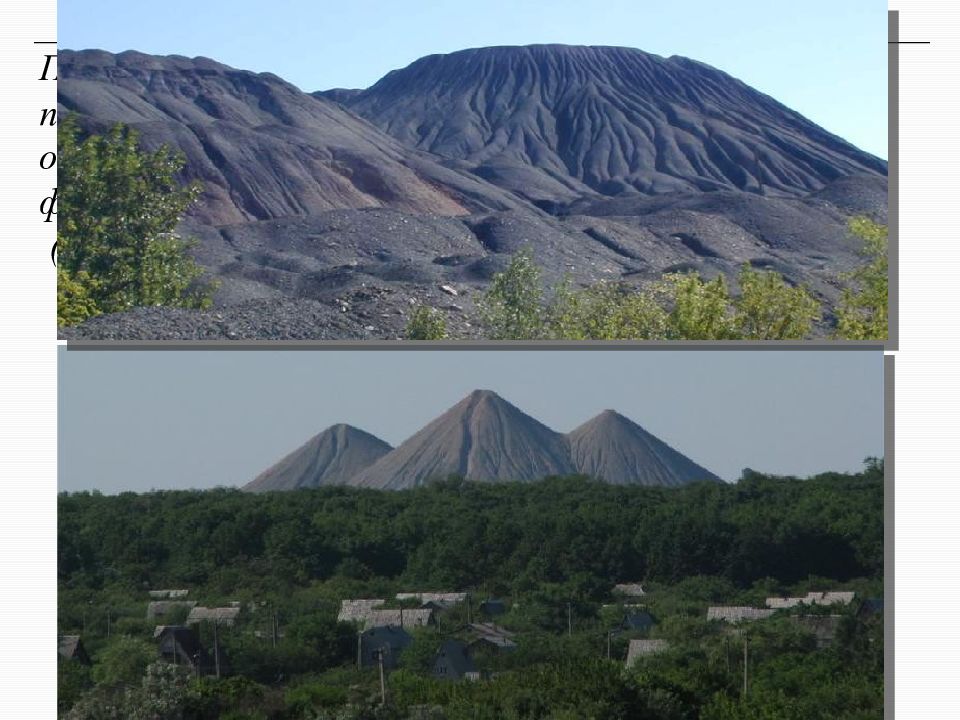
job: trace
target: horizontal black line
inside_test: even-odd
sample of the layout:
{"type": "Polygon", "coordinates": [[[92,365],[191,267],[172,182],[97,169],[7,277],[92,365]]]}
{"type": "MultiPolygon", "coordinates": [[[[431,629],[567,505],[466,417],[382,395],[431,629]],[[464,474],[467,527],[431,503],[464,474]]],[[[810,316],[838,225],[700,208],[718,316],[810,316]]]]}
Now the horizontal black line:
{"type": "Polygon", "coordinates": [[[57,41],[34,41],[33,45],[34,44],[57,44],[57,41]]]}
{"type": "Polygon", "coordinates": [[[888,41],[888,44],[931,44],[931,41],[888,41]]]}

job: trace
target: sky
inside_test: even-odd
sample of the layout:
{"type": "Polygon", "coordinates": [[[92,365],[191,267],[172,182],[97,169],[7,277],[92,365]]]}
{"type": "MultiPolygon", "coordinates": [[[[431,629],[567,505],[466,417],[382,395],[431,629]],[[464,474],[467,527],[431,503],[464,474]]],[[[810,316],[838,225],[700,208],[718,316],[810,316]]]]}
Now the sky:
{"type": "Polygon", "coordinates": [[[96,48],[116,52],[132,49],[147,53],[205,56],[241,69],[272,72],[307,91],[344,87],[368,87],[382,76],[425,55],[482,46],[545,43],[628,46],[665,56],[682,55],[713,65],[768,94],[832,132],[881,158],[887,158],[887,3],[876,0],[810,0],[804,3],[773,3],[768,0],[688,0],[681,2],[618,0],[590,3],[579,0],[487,0],[468,4],[461,0],[389,1],[230,0],[168,0],[162,4],[126,0],[58,0],[58,38],[61,49],[96,48]]]}
{"type": "Polygon", "coordinates": [[[865,457],[883,455],[883,357],[876,351],[362,351],[69,351],[59,348],[59,489],[72,491],[97,489],[104,493],[242,485],[327,426],[342,422],[358,426],[395,446],[475,389],[490,389],[558,432],[568,432],[604,409],[615,409],[725,480],[736,480],[744,469],[805,477],[825,470],[856,471],[865,457]]]}

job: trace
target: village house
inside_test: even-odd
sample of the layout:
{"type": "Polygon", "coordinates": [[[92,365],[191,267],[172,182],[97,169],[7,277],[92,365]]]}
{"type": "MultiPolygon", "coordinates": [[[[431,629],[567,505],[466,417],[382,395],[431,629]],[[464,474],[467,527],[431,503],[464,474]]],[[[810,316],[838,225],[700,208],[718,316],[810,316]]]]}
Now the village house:
{"type": "Polygon", "coordinates": [[[65,635],[63,636],[58,636],[58,659],[76,661],[85,665],[91,665],[91,660],[82,643],[79,635],[65,635]]]}
{"type": "Polygon", "coordinates": [[[614,593],[630,597],[641,597],[647,594],[640,583],[622,583],[614,585],[613,590],[614,593]]]}
{"type": "Polygon", "coordinates": [[[155,600],[172,600],[183,599],[188,595],[189,591],[188,589],[161,589],[157,590],[149,590],[148,593],[151,598],[155,600]]]}
{"type": "Polygon", "coordinates": [[[234,625],[241,610],[240,606],[217,607],[211,608],[198,606],[191,609],[186,620],[186,625],[191,625],[203,622],[212,622],[218,625],[230,627],[234,625]]]}
{"type": "Polygon", "coordinates": [[[147,606],[146,619],[151,620],[163,620],[169,618],[171,614],[182,609],[191,610],[198,605],[196,601],[176,600],[162,600],[149,602],[147,606]]]}
{"type": "Polygon", "coordinates": [[[483,648],[488,651],[501,652],[514,650],[517,646],[514,640],[514,633],[491,623],[473,623],[466,626],[465,631],[469,639],[469,646],[473,649],[483,648]]]}
{"type": "Polygon", "coordinates": [[[402,628],[397,626],[374,626],[360,633],[360,650],[361,666],[366,667],[379,665],[381,654],[384,667],[388,669],[395,668],[399,657],[403,650],[413,642],[412,636],[402,628]]]}
{"type": "Polygon", "coordinates": [[[385,599],[346,599],[341,601],[341,606],[337,618],[338,622],[363,622],[372,610],[385,604],[385,599]]]}
{"type": "MultiPolygon", "coordinates": [[[[154,637],[158,642],[158,653],[161,659],[173,664],[191,668],[198,675],[210,674],[215,672],[215,664],[210,655],[200,642],[195,632],[189,627],[178,625],[160,625],[155,628],[154,637]]],[[[223,669],[224,658],[221,650],[221,673],[223,669]]]]}
{"type": "Polygon", "coordinates": [[[668,649],[669,645],[668,641],[663,639],[632,639],[629,643],[626,661],[626,666],[630,668],[639,658],[654,655],[663,652],[668,649]]]}
{"type": "Polygon", "coordinates": [[[833,605],[837,604],[848,605],[853,602],[856,593],[847,591],[833,591],[829,592],[809,592],[803,597],[785,597],[781,598],[775,597],[766,598],[765,604],[769,609],[788,609],[804,605],[833,605]]]}
{"type": "Polygon", "coordinates": [[[402,592],[396,594],[396,599],[401,601],[408,600],[416,600],[423,604],[431,603],[442,603],[448,605],[458,604],[466,601],[469,593],[463,592],[402,592]]]}
{"type": "Polygon", "coordinates": [[[621,626],[624,631],[647,631],[657,623],[651,614],[645,611],[628,611],[624,616],[621,626]]]}
{"type": "Polygon", "coordinates": [[[751,621],[768,618],[776,612],[772,609],[764,609],[745,606],[714,606],[707,609],[707,620],[717,620],[734,623],[745,621],[751,621]]]}
{"type": "Polygon", "coordinates": [[[443,642],[435,657],[432,673],[435,678],[445,680],[478,679],[479,675],[474,664],[473,659],[468,646],[462,641],[454,639],[448,639],[443,642]]]}
{"type": "Polygon", "coordinates": [[[363,627],[394,626],[406,628],[423,627],[435,625],[435,610],[431,608],[382,608],[386,600],[378,599],[362,599],[358,600],[343,600],[338,615],[338,622],[351,622],[356,623],[363,627]]]}

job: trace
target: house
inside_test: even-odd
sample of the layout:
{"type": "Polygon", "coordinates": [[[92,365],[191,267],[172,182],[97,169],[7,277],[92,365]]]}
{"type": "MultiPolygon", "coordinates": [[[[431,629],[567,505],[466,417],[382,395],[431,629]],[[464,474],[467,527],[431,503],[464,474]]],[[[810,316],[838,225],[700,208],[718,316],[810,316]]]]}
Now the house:
{"type": "Polygon", "coordinates": [[[191,610],[197,605],[197,601],[173,600],[162,600],[160,601],[153,601],[148,603],[146,617],[149,620],[162,620],[168,618],[170,614],[182,608],[191,610]]]}
{"type": "MultiPolygon", "coordinates": [[[[195,632],[191,628],[180,625],[160,625],[155,628],[154,637],[158,642],[158,654],[164,660],[173,664],[189,667],[198,674],[209,674],[215,672],[215,662],[200,642],[195,632]]],[[[221,654],[221,672],[223,672],[222,664],[224,659],[221,654]]]]}
{"type": "Polygon", "coordinates": [[[447,606],[464,602],[469,595],[465,592],[402,592],[396,594],[396,599],[401,601],[408,600],[416,600],[425,606],[428,603],[445,603],[447,606]]]}
{"type": "Polygon", "coordinates": [[[630,597],[643,597],[646,593],[640,583],[621,583],[614,586],[613,591],[614,593],[624,595],[630,597]]]}
{"type": "Polygon", "coordinates": [[[242,608],[236,606],[220,607],[211,608],[199,606],[191,609],[187,617],[186,624],[191,625],[203,622],[212,622],[222,626],[233,626],[242,608]]]}
{"type": "Polygon", "coordinates": [[[466,626],[465,630],[470,640],[468,645],[472,648],[484,648],[498,652],[505,651],[511,651],[517,647],[513,633],[491,623],[473,623],[466,626]]]}
{"type": "Polygon", "coordinates": [[[772,609],[787,609],[797,607],[801,605],[831,605],[838,604],[849,605],[855,597],[855,593],[848,591],[829,591],[827,592],[809,592],[803,597],[766,598],[765,604],[772,609]]]}
{"type": "Polygon", "coordinates": [[[457,680],[471,678],[478,675],[468,646],[461,640],[450,639],[443,642],[435,657],[432,673],[436,679],[457,680]]]}
{"type": "Polygon", "coordinates": [[[79,635],[65,635],[63,636],[58,636],[58,659],[62,658],[66,660],[76,661],[85,665],[90,665],[91,661],[82,643],[79,635]]]}
{"type": "Polygon", "coordinates": [[[487,599],[480,604],[479,609],[480,613],[486,616],[491,617],[501,615],[506,613],[507,609],[505,601],[500,599],[487,599]]]}
{"type": "Polygon", "coordinates": [[[765,609],[742,606],[716,606],[707,608],[707,620],[718,620],[735,623],[743,621],[751,621],[767,618],[774,614],[775,610],[771,609],[765,609]]]}
{"type": "Polygon", "coordinates": [[[369,615],[372,610],[385,604],[385,599],[346,599],[341,601],[341,606],[337,617],[338,622],[358,622],[362,623],[369,615]]]}
{"type": "Polygon", "coordinates": [[[394,626],[407,628],[431,626],[435,624],[435,610],[429,607],[425,608],[383,608],[384,599],[361,599],[359,600],[343,600],[338,615],[338,622],[353,622],[363,627],[394,626]]]}
{"type": "Polygon", "coordinates": [[[162,589],[158,590],[149,590],[148,593],[151,598],[155,600],[172,600],[183,599],[188,595],[189,591],[188,589],[162,589]]]}
{"type": "Polygon", "coordinates": [[[668,649],[669,645],[668,641],[663,639],[634,639],[629,641],[628,652],[626,662],[627,667],[632,666],[639,658],[654,655],[663,652],[668,649]]]}
{"type": "Polygon", "coordinates": [[[435,611],[430,608],[410,608],[386,609],[378,608],[371,611],[363,621],[364,626],[395,626],[403,628],[411,628],[432,626],[436,624],[435,611]]]}
{"type": "Polygon", "coordinates": [[[628,611],[625,615],[621,626],[623,630],[630,631],[646,631],[653,627],[656,623],[655,619],[647,611],[628,611]]]}
{"type": "Polygon", "coordinates": [[[378,665],[382,654],[384,667],[388,669],[395,668],[399,656],[405,648],[413,642],[412,636],[402,628],[397,626],[373,626],[360,634],[360,654],[362,666],[366,667],[378,665]]]}

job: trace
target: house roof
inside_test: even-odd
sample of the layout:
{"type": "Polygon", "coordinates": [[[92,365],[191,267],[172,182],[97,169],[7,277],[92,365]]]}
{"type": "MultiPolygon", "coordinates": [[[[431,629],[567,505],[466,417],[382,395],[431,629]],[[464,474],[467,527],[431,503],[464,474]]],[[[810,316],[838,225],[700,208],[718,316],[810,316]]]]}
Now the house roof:
{"type": "Polygon", "coordinates": [[[338,622],[361,622],[365,620],[373,609],[385,604],[385,599],[346,599],[341,601],[341,606],[338,615],[338,622]]]}
{"type": "Polygon", "coordinates": [[[63,636],[58,636],[58,654],[63,657],[69,659],[79,656],[82,652],[82,646],[79,635],[65,635],[63,636]]]}
{"type": "Polygon", "coordinates": [[[187,596],[190,591],[187,589],[161,589],[157,590],[149,590],[148,593],[150,597],[156,600],[171,599],[181,599],[187,596]]]}
{"type": "Polygon", "coordinates": [[[185,608],[192,609],[197,605],[197,601],[179,600],[164,600],[160,601],[152,601],[147,604],[147,619],[154,619],[178,608],[185,608]]]}
{"type": "Polygon", "coordinates": [[[644,596],[646,593],[640,583],[621,583],[614,585],[614,592],[633,597],[637,597],[644,596]]]}
{"type": "Polygon", "coordinates": [[[424,626],[433,622],[434,608],[385,608],[381,607],[386,601],[382,599],[362,599],[358,600],[343,600],[337,621],[348,622],[354,622],[366,627],[393,625],[403,627],[411,627],[424,626]]]}
{"type": "Polygon", "coordinates": [[[396,600],[403,600],[416,599],[422,603],[433,602],[454,604],[464,602],[468,594],[465,592],[432,592],[402,592],[396,594],[396,600]]]}
{"type": "Polygon", "coordinates": [[[729,622],[751,621],[770,617],[774,613],[774,609],[765,609],[742,606],[714,606],[708,608],[707,615],[707,620],[721,620],[729,622]]]}
{"type": "Polygon", "coordinates": [[[482,641],[501,648],[516,648],[516,643],[513,639],[514,633],[491,623],[472,623],[466,627],[474,636],[474,642],[482,641]]]}
{"type": "Polygon", "coordinates": [[[795,607],[801,605],[814,605],[851,604],[856,594],[851,591],[829,591],[827,592],[809,592],[803,597],[774,597],[766,598],[765,604],[770,608],[777,609],[783,609],[795,607]]]}
{"type": "Polygon", "coordinates": [[[432,623],[434,611],[432,608],[400,609],[382,609],[378,608],[372,610],[363,621],[365,625],[392,625],[405,628],[426,626],[432,623]]]}
{"type": "Polygon", "coordinates": [[[652,655],[665,651],[669,646],[668,641],[663,639],[634,639],[629,641],[628,652],[626,662],[627,666],[631,665],[640,657],[652,655]]]}
{"type": "Polygon", "coordinates": [[[241,610],[239,607],[217,607],[211,608],[198,606],[191,609],[186,621],[188,625],[206,621],[211,621],[221,625],[233,625],[241,610]]]}
{"type": "Polygon", "coordinates": [[[396,626],[374,626],[369,628],[361,633],[361,642],[364,647],[369,649],[389,646],[394,649],[401,649],[410,644],[413,640],[412,636],[403,628],[396,626]]]}
{"type": "Polygon", "coordinates": [[[623,625],[629,628],[641,628],[651,626],[655,624],[655,620],[650,613],[643,611],[639,612],[629,612],[624,615],[623,625]]]}

